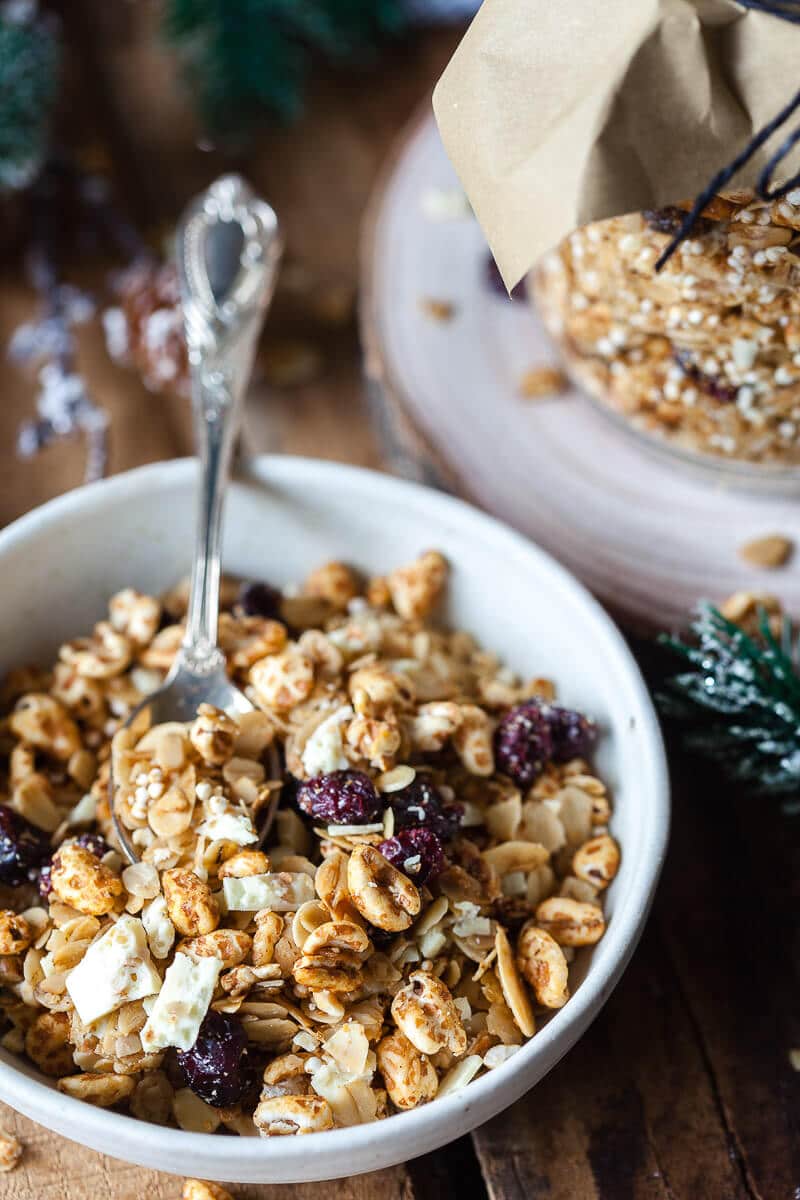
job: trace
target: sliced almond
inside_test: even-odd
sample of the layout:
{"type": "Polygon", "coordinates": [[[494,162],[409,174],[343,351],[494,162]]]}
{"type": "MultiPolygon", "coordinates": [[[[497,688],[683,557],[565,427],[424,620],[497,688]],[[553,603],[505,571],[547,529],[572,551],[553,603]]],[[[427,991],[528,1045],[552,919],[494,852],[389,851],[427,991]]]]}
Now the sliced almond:
{"type": "Polygon", "coordinates": [[[483,855],[485,861],[501,876],[513,872],[521,871],[526,872],[536,869],[549,861],[550,854],[546,847],[538,843],[522,841],[509,841],[485,851],[483,855]]]}
{"type": "Polygon", "coordinates": [[[770,534],[744,543],[739,550],[739,556],[746,562],[752,566],[763,569],[776,569],[787,563],[794,550],[794,542],[789,538],[779,534],[770,534]]]}
{"type": "Polygon", "coordinates": [[[514,959],[514,954],[507,935],[502,926],[498,926],[495,937],[495,947],[497,955],[497,972],[505,1000],[513,1016],[515,1022],[525,1037],[532,1037],[535,1032],[535,1019],[526,988],[519,975],[514,959]]]}

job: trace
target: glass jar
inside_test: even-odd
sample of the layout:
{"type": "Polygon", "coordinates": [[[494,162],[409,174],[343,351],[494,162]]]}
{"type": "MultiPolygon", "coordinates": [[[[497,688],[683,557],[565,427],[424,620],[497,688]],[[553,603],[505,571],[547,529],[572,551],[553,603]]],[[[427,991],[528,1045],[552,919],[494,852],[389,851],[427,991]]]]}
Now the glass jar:
{"type": "Polygon", "coordinates": [[[686,214],[678,207],[598,221],[575,232],[543,260],[533,279],[534,300],[545,324],[561,351],[567,370],[601,408],[649,449],[671,456],[677,464],[705,472],[709,479],[772,491],[800,491],[800,189],[781,201],[763,202],[744,192],[715,197],[692,234],[658,273],[654,265],[686,214]]]}

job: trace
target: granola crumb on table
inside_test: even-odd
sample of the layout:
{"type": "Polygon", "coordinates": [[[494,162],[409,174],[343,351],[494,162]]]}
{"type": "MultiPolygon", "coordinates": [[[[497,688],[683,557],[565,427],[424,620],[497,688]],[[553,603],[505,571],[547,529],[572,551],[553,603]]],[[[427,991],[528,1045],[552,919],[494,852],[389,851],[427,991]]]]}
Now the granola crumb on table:
{"type": "MultiPolygon", "coordinates": [[[[556,705],[550,680],[522,681],[464,631],[446,629],[434,619],[449,576],[445,557],[429,550],[412,563],[365,582],[343,563],[326,563],[286,596],[263,583],[223,581],[220,638],[233,676],[257,707],[238,719],[202,704],[193,722],[150,727],[146,711],[127,729],[126,716],[163,680],[182,637],[186,588],[180,585],[160,600],[127,588],[110,600],[108,620],[64,646],[51,670],[12,670],[0,691],[0,1040],[5,1049],[27,1056],[64,1094],[184,1130],[290,1137],[375,1120],[451,1093],[511,1058],[549,1014],[569,1002],[571,961],[604,934],[603,893],[618,871],[620,851],[608,829],[612,809],[605,786],[588,765],[598,731],[587,717],[556,705]],[[127,866],[115,845],[108,792],[112,760],[116,809],[142,861],[127,866]],[[259,846],[259,819],[277,790],[282,800],[265,846],[259,846]]],[[[225,1200],[220,1186],[187,1179],[187,1200],[225,1200]]]]}
{"type": "Polygon", "coordinates": [[[182,1195],[182,1200],[233,1200],[231,1194],[219,1184],[195,1179],[187,1179],[184,1184],[182,1195]]]}
{"type": "Polygon", "coordinates": [[[6,1173],[11,1171],[18,1165],[23,1153],[23,1145],[16,1136],[0,1126],[0,1173],[6,1173]]]}

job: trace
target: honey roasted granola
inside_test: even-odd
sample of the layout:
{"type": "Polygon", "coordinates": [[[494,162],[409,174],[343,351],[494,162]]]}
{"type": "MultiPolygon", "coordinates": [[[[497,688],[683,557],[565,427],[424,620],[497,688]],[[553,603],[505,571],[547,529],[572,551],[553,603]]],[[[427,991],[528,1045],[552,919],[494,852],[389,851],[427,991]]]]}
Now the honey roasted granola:
{"type": "MultiPolygon", "coordinates": [[[[364,581],[341,563],[326,563],[286,597],[264,584],[223,583],[220,637],[233,676],[256,709],[236,719],[204,704],[192,723],[149,726],[146,711],[126,728],[128,714],[163,680],[181,640],[186,588],[177,587],[160,600],[126,589],[111,598],[108,620],[64,646],[52,670],[14,670],[3,683],[0,725],[0,1030],[3,1047],[27,1057],[67,1095],[187,1130],[289,1137],[379,1119],[448,1094],[508,1061],[549,1013],[568,1003],[570,966],[579,947],[594,945],[606,929],[601,897],[620,866],[607,790],[588,765],[597,732],[589,718],[556,705],[549,680],[522,682],[464,631],[447,631],[433,620],[449,574],[443,555],[431,552],[381,578],[364,581]],[[112,761],[116,810],[141,860],[127,865],[115,843],[108,796],[112,761]],[[261,846],[260,817],[280,791],[276,822],[261,846]]],[[[214,1187],[191,1180],[191,1195],[214,1187]]]]}
{"type": "Polygon", "coordinates": [[[690,452],[775,466],[800,466],[800,188],[778,200],[764,201],[745,190],[717,196],[707,208],[692,237],[681,245],[659,274],[654,265],[686,216],[679,207],[597,221],[575,232],[543,260],[534,283],[537,306],[571,373],[594,395],[640,430],[690,452]]]}

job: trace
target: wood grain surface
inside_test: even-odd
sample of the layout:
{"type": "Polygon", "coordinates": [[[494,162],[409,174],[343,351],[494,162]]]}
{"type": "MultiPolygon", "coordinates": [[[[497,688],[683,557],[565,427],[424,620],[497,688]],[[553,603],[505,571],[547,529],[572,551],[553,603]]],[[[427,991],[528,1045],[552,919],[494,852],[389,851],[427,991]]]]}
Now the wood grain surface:
{"type": "MultiPolygon", "coordinates": [[[[790,1067],[788,1050],[800,1046],[800,962],[797,914],[800,844],[795,825],[770,806],[743,800],[672,748],[675,806],[670,853],[651,919],[629,969],[595,1024],[556,1069],[521,1102],[467,1139],[396,1169],[328,1184],[232,1187],[236,1200],[547,1200],[796,1200],[800,1181],[800,1075],[790,1067]]],[[[359,223],[371,183],[399,128],[429,88],[456,41],[452,31],[422,35],[388,55],[379,76],[321,80],[306,117],[294,131],[272,133],[245,165],[288,220],[291,259],[316,278],[356,286],[359,223]]],[[[190,192],[208,181],[220,162],[193,149],[191,119],[146,39],[154,3],[110,6],[99,0],[72,0],[69,27],[94,96],[102,96],[103,127],[92,131],[112,157],[129,206],[142,221],[167,222],[190,192]]],[[[247,445],[253,449],[305,453],[380,466],[386,449],[372,426],[353,319],[331,327],[316,319],[311,292],[279,303],[271,336],[309,340],[322,356],[320,374],[293,388],[256,384],[247,411],[247,445]]],[[[178,1200],[181,1179],[125,1165],[51,1134],[0,1103],[0,1121],[20,1137],[26,1147],[18,1169],[0,1178],[1,1200],[178,1200]]],[[[112,470],[192,451],[186,403],[148,395],[133,376],[109,364],[96,323],[81,332],[81,364],[93,390],[109,408],[113,423],[112,470]]],[[[11,452],[16,426],[32,405],[32,381],[9,366],[0,413],[0,525],[80,481],[82,457],[78,446],[59,446],[34,463],[19,464],[11,452]]],[[[7,262],[0,278],[0,336],[4,340],[35,304],[17,263],[7,262]]],[[[634,647],[648,673],[660,669],[650,646],[634,647]]],[[[404,469],[418,469],[411,453],[404,469]]]]}

